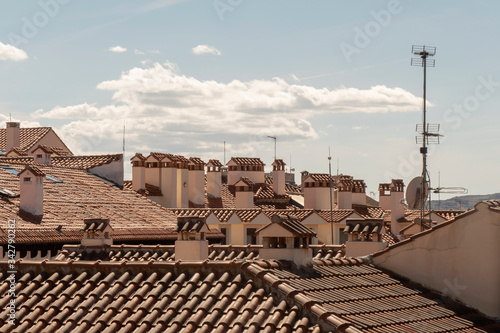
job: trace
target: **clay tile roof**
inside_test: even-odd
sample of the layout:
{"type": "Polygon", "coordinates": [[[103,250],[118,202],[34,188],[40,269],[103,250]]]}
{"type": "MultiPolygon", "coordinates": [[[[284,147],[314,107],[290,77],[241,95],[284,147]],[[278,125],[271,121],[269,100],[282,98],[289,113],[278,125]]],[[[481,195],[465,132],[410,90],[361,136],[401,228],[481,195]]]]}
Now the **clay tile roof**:
{"type": "Polygon", "coordinates": [[[262,211],[259,209],[235,209],[234,211],[239,218],[240,218],[242,222],[250,222],[258,216],[262,211]]]}
{"type": "Polygon", "coordinates": [[[336,181],[336,177],[335,176],[331,176],[330,178],[329,174],[323,173],[310,173],[306,178],[306,179],[310,177],[313,181],[325,182],[329,182],[331,180],[334,185],[336,181]]]}
{"type": "Polygon", "coordinates": [[[260,158],[256,158],[240,157],[232,157],[230,161],[226,164],[228,164],[232,161],[236,163],[238,165],[243,165],[248,166],[248,165],[252,166],[254,165],[263,166],[265,165],[260,158]]]}
{"type": "Polygon", "coordinates": [[[24,150],[18,147],[12,147],[6,154],[6,155],[10,153],[14,153],[18,156],[28,156],[27,152],[24,150]]]}
{"type": "Polygon", "coordinates": [[[34,166],[29,166],[29,165],[25,167],[24,170],[19,173],[19,177],[25,171],[29,171],[35,175],[36,176],[41,177],[45,177],[45,173],[43,172],[38,168],[34,166]]]}
{"type": "Polygon", "coordinates": [[[144,155],[140,153],[136,153],[131,159],[131,160],[135,158],[137,158],[143,161],[147,160],[146,159],[146,157],[142,156],[144,155]]]}
{"type": "Polygon", "coordinates": [[[170,209],[170,211],[174,213],[177,217],[186,217],[199,218],[204,219],[210,215],[211,211],[210,209],[170,209]]]}
{"type": "Polygon", "coordinates": [[[168,157],[170,159],[175,162],[185,163],[189,163],[191,161],[185,157],[181,155],[168,154],[164,154],[164,156],[168,157]]]}
{"type": "Polygon", "coordinates": [[[212,210],[212,212],[218,220],[222,223],[226,223],[231,217],[235,212],[235,210],[233,209],[214,209],[216,210],[212,210]]]}
{"type": "Polygon", "coordinates": [[[277,165],[278,166],[284,166],[287,164],[281,159],[276,159],[272,164],[273,166],[277,165]]]}
{"type": "Polygon", "coordinates": [[[255,194],[255,196],[256,200],[261,201],[273,200],[274,199],[284,200],[288,201],[290,197],[286,194],[282,195],[277,195],[274,191],[272,187],[266,184],[262,184],[258,189],[255,194]]]}
{"type": "Polygon", "coordinates": [[[219,160],[215,159],[210,159],[207,164],[207,165],[215,167],[217,166],[222,167],[223,165],[219,160]]]}
{"type": "Polygon", "coordinates": [[[500,210],[500,200],[487,200],[489,201],[484,201],[482,202],[488,205],[490,209],[496,210],[500,210]]]}
{"type": "Polygon", "coordinates": [[[257,234],[274,223],[278,224],[289,231],[295,235],[299,237],[309,236],[313,237],[316,236],[316,232],[306,226],[300,222],[298,218],[292,215],[282,214],[276,214],[271,217],[272,222],[269,224],[257,230],[256,233],[257,234]]]}
{"type": "Polygon", "coordinates": [[[434,213],[444,219],[449,220],[454,218],[466,212],[463,210],[436,210],[438,211],[433,211],[434,213]]]}
{"type": "Polygon", "coordinates": [[[83,169],[90,169],[99,166],[105,165],[113,162],[122,160],[124,154],[109,154],[105,155],[95,155],[73,156],[54,156],[50,159],[53,166],[58,166],[66,168],[83,169]]]}
{"type": "Polygon", "coordinates": [[[363,188],[363,189],[367,187],[366,182],[365,184],[364,180],[360,179],[354,179],[353,182],[354,185],[352,185],[356,188],[363,188]]]}
{"type": "Polygon", "coordinates": [[[154,158],[159,161],[160,161],[164,158],[167,157],[167,154],[162,153],[158,152],[151,152],[149,156],[148,157],[150,156],[154,158]]]}
{"type": "Polygon", "coordinates": [[[379,191],[389,191],[390,189],[391,183],[380,183],[379,186],[379,191]]]}
{"type": "Polygon", "coordinates": [[[254,185],[254,183],[247,177],[241,177],[239,181],[235,184],[239,184],[237,183],[242,182],[248,186],[250,186],[250,187],[254,185]]]}
{"type": "Polygon", "coordinates": [[[338,210],[340,209],[335,209],[331,211],[329,210],[320,210],[315,212],[326,221],[329,222],[338,223],[340,222],[349,216],[355,211],[351,209],[346,209],[338,210]]]}
{"type": "Polygon", "coordinates": [[[309,216],[315,211],[311,209],[267,209],[262,211],[268,218],[273,218],[271,217],[277,214],[282,215],[291,215],[295,217],[300,221],[302,221],[309,216]]]}
{"type": "Polygon", "coordinates": [[[189,160],[192,163],[198,165],[205,165],[205,163],[201,158],[197,157],[190,157],[189,160]]]}
{"type": "MultiPolygon", "coordinates": [[[[20,128],[20,148],[24,150],[28,150],[31,148],[42,138],[49,132],[52,130],[51,127],[38,127],[34,128],[20,128]]],[[[0,131],[0,150],[6,150],[6,129],[2,128],[0,131]]]]}
{"type": "Polygon", "coordinates": [[[104,231],[110,224],[110,220],[108,219],[85,219],[83,228],[80,230],[85,231],[104,231]]]}
{"type": "Polygon", "coordinates": [[[183,217],[178,217],[177,226],[176,230],[174,231],[181,232],[200,232],[200,231],[206,223],[204,219],[203,218],[183,217]]]}

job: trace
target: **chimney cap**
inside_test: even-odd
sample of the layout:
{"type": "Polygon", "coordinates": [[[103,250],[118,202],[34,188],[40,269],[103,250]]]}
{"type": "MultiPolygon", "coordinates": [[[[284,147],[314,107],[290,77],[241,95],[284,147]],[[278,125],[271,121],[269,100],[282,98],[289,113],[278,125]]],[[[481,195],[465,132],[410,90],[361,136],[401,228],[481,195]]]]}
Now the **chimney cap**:
{"type": "Polygon", "coordinates": [[[80,230],[87,231],[104,231],[109,227],[112,231],[112,228],[110,224],[110,219],[96,218],[87,218],[85,219],[84,220],[84,225],[82,229],[80,230]]]}
{"type": "Polygon", "coordinates": [[[197,157],[191,157],[189,158],[189,162],[190,164],[199,165],[204,165],[206,164],[201,158],[197,157]]]}
{"type": "Polygon", "coordinates": [[[6,122],[6,127],[20,127],[20,122],[6,122]]]}
{"type": "Polygon", "coordinates": [[[34,176],[39,177],[45,177],[46,175],[38,168],[34,166],[27,165],[24,170],[21,171],[18,175],[19,177],[24,173],[27,171],[31,172],[34,176]]]}
{"type": "Polygon", "coordinates": [[[206,165],[210,167],[222,167],[223,165],[219,160],[215,159],[210,159],[206,165]]]}
{"type": "Polygon", "coordinates": [[[284,166],[287,164],[282,160],[284,159],[275,159],[273,163],[272,162],[272,166],[284,166]]]}
{"type": "Polygon", "coordinates": [[[130,160],[132,161],[137,160],[141,161],[145,161],[147,159],[140,153],[136,153],[130,160]]]}
{"type": "Polygon", "coordinates": [[[236,165],[255,166],[255,165],[260,166],[265,166],[265,165],[260,158],[239,157],[233,157],[225,164],[228,165],[232,164],[236,165]]]}

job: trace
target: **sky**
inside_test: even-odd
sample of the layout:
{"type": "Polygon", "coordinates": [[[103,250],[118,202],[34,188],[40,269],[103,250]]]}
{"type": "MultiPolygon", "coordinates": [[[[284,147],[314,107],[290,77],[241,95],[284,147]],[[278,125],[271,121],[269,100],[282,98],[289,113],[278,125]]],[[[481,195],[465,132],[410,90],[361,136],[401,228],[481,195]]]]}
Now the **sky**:
{"type": "MultiPolygon", "coordinates": [[[[224,141],[227,161],[232,156],[260,157],[269,169],[274,157],[274,140],[268,136],[277,137],[277,153],[296,173],[296,180],[300,181],[300,171],[329,172],[328,153],[332,155],[332,173],[348,174],[367,183],[367,194],[376,197],[379,183],[402,177],[407,185],[411,179],[421,174],[422,164],[415,129],[422,119],[423,68],[410,65],[412,45],[436,46],[435,67],[427,69],[428,123],[440,125],[441,143],[431,146],[428,163],[432,187],[466,187],[471,195],[500,192],[500,138],[499,131],[500,79],[498,34],[500,3],[496,1],[415,1],[405,0],[375,1],[211,0],[101,1],[41,0],[4,2],[0,17],[0,121],[21,121],[21,127],[52,126],[75,154],[122,153],[125,132],[125,177],[131,179],[129,160],[137,151],[146,156],[153,151],[224,160],[224,141]]],[[[441,195],[442,200],[453,195],[441,195]]]]}

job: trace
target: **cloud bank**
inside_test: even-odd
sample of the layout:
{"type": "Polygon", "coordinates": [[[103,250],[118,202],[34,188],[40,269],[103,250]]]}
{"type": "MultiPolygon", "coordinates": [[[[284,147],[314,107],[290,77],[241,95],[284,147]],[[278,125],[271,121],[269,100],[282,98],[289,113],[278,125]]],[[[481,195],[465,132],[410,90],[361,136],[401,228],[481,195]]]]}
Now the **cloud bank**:
{"type": "Polygon", "coordinates": [[[0,42],[0,60],[9,61],[22,61],[28,59],[28,55],[25,51],[8,44],[3,44],[5,43],[0,42]]]}
{"type": "Polygon", "coordinates": [[[341,88],[333,90],[289,83],[280,78],[246,81],[234,80],[226,83],[209,80],[202,80],[184,75],[171,63],[161,64],[155,63],[145,68],[135,68],[123,73],[118,79],[100,82],[96,89],[113,92],[112,103],[102,106],[89,103],[67,106],[57,106],[48,111],[38,110],[32,114],[35,118],[64,119],[69,121],[58,131],[76,153],[117,151],[121,144],[124,118],[126,123],[127,146],[131,149],[174,151],[197,150],[218,151],[224,138],[230,138],[240,153],[258,151],[258,142],[265,141],[268,135],[279,136],[281,140],[289,141],[319,138],[312,122],[327,113],[373,113],[418,111],[422,100],[402,88],[391,88],[381,85],[374,86],[369,89],[341,88]]]}

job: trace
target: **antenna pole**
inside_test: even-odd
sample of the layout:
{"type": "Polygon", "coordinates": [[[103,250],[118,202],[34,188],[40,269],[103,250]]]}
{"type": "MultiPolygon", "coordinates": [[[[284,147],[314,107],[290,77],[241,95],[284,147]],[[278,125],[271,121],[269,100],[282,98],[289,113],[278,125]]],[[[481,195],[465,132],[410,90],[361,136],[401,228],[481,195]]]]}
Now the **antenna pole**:
{"type": "Polygon", "coordinates": [[[126,134],[125,129],[125,119],[124,117],[123,130],[123,158],[125,158],[125,132],[126,134]]]}
{"type": "MultiPolygon", "coordinates": [[[[416,46],[415,44],[412,48],[412,53],[421,57],[419,58],[412,58],[411,64],[415,66],[419,66],[423,67],[423,104],[422,127],[422,145],[419,152],[422,154],[422,169],[420,199],[421,205],[420,209],[421,231],[425,230],[424,222],[425,208],[425,203],[428,197],[430,198],[430,191],[427,193],[426,189],[429,189],[428,182],[427,157],[429,138],[438,138],[437,142],[439,143],[439,134],[433,133],[429,129],[429,125],[426,118],[426,72],[427,66],[434,67],[435,61],[427,58],[435,55],[436,47],[416,46]]],[[[429,211],[430,209],[430,200],[429,201],[429,211]]],[[[439,129],[438,125],[437,129],[439,129]]]]}
{"type": "Polygon", "coordinates": [[[224,162],[224,166],[226,163],[226,143],[224,140],[223,144],[224,158],[223,156],[224,162]]]}
{"type": "Polygon", "coordinates": [[[268,138],[270,138],[274,140],[274,160],[276,160],[277,156],[276,151],[277,137],[275,136],[268,136],[268,138]]]}
{"type": "Polygon", "coordinates": [[[334,237],[333,218],[333,201],[332,186],[332,182],[331,163],[331,159],[330,146],[329,149],[329,154],[328,158],[329,164],[329,178],[330,198],[330,207],[331,227],[331,243],[333,246],[334,242],[334,237]]]}

